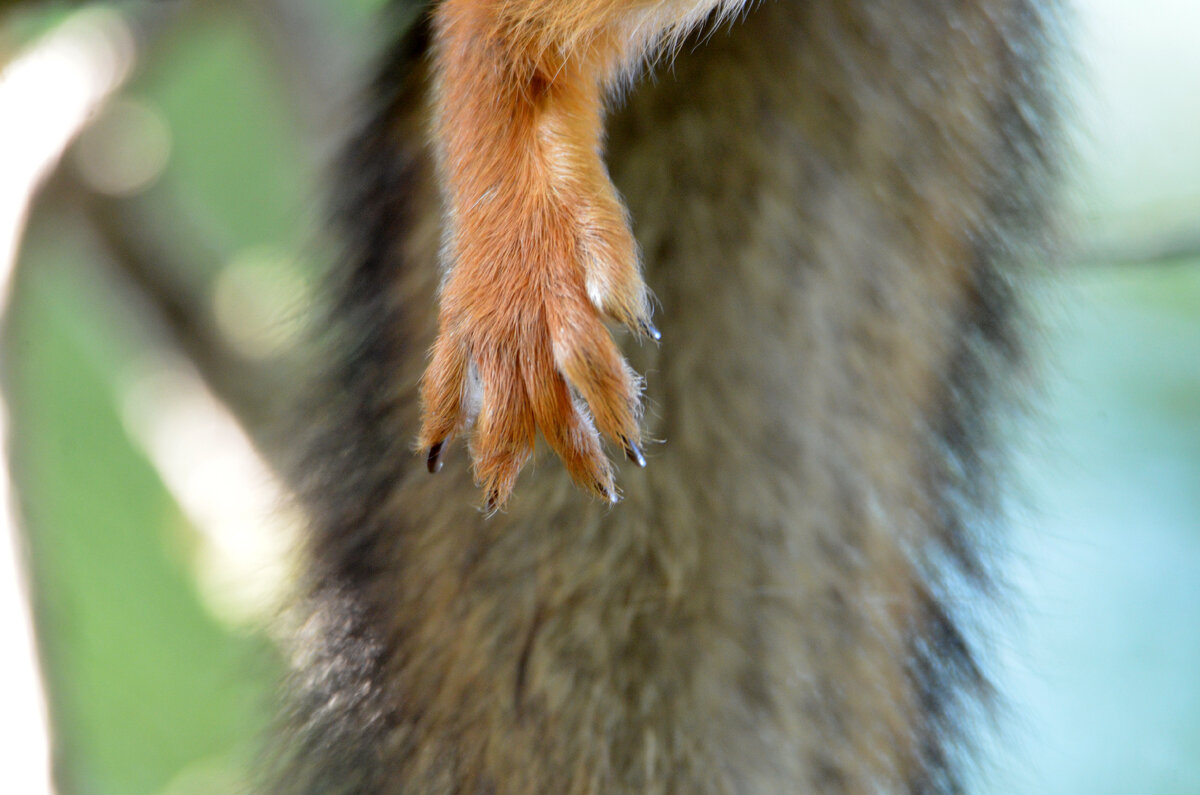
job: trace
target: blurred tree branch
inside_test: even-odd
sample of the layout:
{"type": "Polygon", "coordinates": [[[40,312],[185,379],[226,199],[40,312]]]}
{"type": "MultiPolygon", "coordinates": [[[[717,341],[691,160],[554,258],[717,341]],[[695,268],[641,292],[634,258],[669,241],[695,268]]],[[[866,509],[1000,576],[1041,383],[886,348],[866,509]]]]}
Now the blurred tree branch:
{"type": "Polygon", "coordinates": [[[215,321],[209,287],[200,274],[212,271],[211,263],[228,261],[229,257],[211,246],[211,237],[189,233],[180,213],[171,213],[161,200],[155,202],[118,199],[98,194],[74,178],[72,169],[63,168],[45,194],[47,212],[70,213],[78,218],[85,234],[94,240],[97,257],[112,267],[108,275],[120,300],[130,304],[155,332],[156,342],[167,345],[188,359],[217,398],[227,405],[261,450],[268,452],[270,432],[288,386],[296,380],[286,358],[250,359],[239,352],[215,321]]]}

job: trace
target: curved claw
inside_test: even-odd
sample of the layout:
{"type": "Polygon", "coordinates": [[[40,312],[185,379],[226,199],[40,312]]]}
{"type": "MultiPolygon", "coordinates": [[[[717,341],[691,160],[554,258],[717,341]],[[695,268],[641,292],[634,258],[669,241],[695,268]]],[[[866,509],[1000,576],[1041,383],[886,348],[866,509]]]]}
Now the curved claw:
{"type": "Polygon", "coordinates": [[[628,438],[622,438],[625,453],[628,460],[640,468],[646,468],[647,462],[642,452],[637,444],[628,438]]]}
{"type": "Polygon", "coordinates": [[[429,447],[427,452],[426,463],[429,473],[434,474],[440,471],[443,463],[441,457],[444,448],[445,440],[436,443],[429,447]]]}

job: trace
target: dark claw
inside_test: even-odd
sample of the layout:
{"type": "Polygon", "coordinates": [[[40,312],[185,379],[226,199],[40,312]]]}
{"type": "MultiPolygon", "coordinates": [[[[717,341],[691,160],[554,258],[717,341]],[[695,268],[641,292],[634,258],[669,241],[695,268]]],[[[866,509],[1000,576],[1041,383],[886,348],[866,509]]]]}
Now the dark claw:
{"type": "Polygon", "coordinates": [[[637,445],[637,444],[627,439],[622,439],[626,456],[629,460],[640,468],[645,468],[647,463],[642,452],[637,445]]]}
{"type": "Polygon", "coordinates": [[[594,489],[598,494],[602,496],[605,501],[611,504],[616,504],[619,500],[616,493],[610,490],[598,481],[594,481],[594,489]]]}
{"type": "Polygon", "coordinates": [[[490,515],[496,511],[499,500],[499,495],[498,491],[494,490],[490,492],[486,501],[485,512],[490,515]]]}
{"type": "Polygon", "coordinates": [[[661,341],[661,333],[653,324],[646,320],[642,325],[642,333],[656,342],[661,341]]]}
{"type": "Polygon", "coordinates": [[[442,466],[441,455],[445,444],[443,440],[431,446],[428,451],[426,461],[428,470],[431,474],[439,472],[442,466]]]}

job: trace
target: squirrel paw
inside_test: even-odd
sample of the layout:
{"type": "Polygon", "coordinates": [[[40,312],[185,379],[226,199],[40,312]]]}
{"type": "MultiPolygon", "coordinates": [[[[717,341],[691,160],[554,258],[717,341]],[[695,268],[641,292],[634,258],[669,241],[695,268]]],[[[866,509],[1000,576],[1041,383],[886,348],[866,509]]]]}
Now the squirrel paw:
{"type": "Polygon", "coordinates": [[[618,500],[612,467],[601,447],[599,432],[620,444],[628,458],[639,466],[646,466],[639,444],[640,380],[624,361],[601,318],[602,314],[653,340],[660,336],[650,321],[648,292],[637,268],[637,250],[622,208],[606,183],[608,198],[577,204],[574,212],[547,201],[530,202],[536,209],[518,210],[522,203],[495,200],[459,223],[453,243],[454,263],[442,290],[439,333],[421,387],[424,413],[419,442],[431,473],[440,468],[442,452],[450,438],[468,432],[476,482],[484,488],[488,512],[501,508],[510,496],[520,469],[531,456],[537,428],[580,486],[610,503],[618,500]]]}

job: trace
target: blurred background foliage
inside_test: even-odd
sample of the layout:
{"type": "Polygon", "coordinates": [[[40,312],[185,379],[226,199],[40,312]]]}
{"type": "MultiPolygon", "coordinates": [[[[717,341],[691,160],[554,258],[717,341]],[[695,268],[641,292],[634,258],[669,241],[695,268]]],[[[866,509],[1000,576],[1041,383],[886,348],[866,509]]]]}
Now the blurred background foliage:
{"type": "MultiPolygon", "coordinates": [[[[200,376],[238,417],[262,402],[238,392],[238,368],[277,369],[280,394],[287,398],[289,365],[326,247],[320,236],[322,172],[354,102],[346,75],[357,73],[376,45],[378,0],[161,3],[140,29],[139,70],[71,150],[43,193],[23,245],[0,353],[11,417],[11,457],[32,575],[40,648],[56,740],[56,778],[61,794],[230,793],[245,789],[257,737],[268,723],[280,661],[271,641],[283,576],[271,566],[290,528],[266,528],[279,500],[270,474],[215,400],[195,400],[200,376]],[[203,302],[207,327],[188,329],[146,307],[146,291],[203,302]],[[232,476],[251,493],[220,507],[198,496],[232,476]],[[171,232],[171,241],[142,239],[132,252],[114,243],[126,230],[151,226],[171,232]],[[199,345],[199,374],[177,354],[180,335],[199,345]],[[172,273],[166,283],[146,282],[138,258],[172,273]]],[[[1080,153],[1070,187],[1080,245],[1055,288],[1044,297],[1046,390],[1021,460],[1022,486],[1015,500],[1013,616],[997,643],[1008,709],[981,788],[992,793],[1200,793],[1200,202],[1200,5],[1193,0],[1078,0],[1075,133],[1080,153]]],[[[5,11],[0,62],[78,11],[76,6],[38,6],[5,11]]],[[[144,5],[115,6],[133,16],[144,5]]],[[[249,440],[270,449],[270,436],[249,440]]]]}

